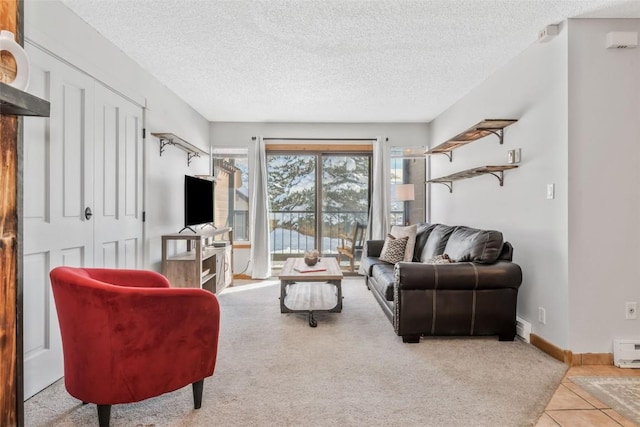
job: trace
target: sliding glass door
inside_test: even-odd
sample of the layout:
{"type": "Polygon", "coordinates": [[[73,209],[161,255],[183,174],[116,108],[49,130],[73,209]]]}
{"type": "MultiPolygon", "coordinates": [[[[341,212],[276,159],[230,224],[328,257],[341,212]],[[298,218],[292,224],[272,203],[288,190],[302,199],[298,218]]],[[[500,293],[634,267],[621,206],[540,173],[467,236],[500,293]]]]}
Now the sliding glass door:
{"type": "MultiPolygon", "coordinates": [[[[338,247],[343,244],[342,236],[349,236],[356,222],[367,225],[370,196],[370,184],[371,156],[369,152],[336,153],[328,152],[315,152],[317,153],[286,151],[288,152],[268,152],[267,157],[268,183],[270,203],[271,253],[274,266],[281,265],[286,258],[300,256],[307,250],[318,249],[323,256],[338,256],[338,247]]],[[[350,264],[348,259],[343,259],[343,267],[350,264]]]]}
{"type": "Polygon", "coordinates": [[[317,160],[315,155],[299,155],[294,153],[288,154],[267,154],[268,187],[270,207],[270,231],[271,253],[273,263],[276,267],[289,257],[298,256],[308,250],[317,248],[317,224],[316,203],[317,185],[316,179],[317,173],[317,160]]]}
{"type": "Polygon", "coordinates": [[[337,247],[346,244],[340,236],[350,236],[356,223],[367,225],[370,196],[370,155],[324,155],[321,157],[322,165],[321,181],[323,185],[320,194],[321,202],[320,223],[323,239],[320,249],[322,256],[335,256],[337,252],[337,247]]]}

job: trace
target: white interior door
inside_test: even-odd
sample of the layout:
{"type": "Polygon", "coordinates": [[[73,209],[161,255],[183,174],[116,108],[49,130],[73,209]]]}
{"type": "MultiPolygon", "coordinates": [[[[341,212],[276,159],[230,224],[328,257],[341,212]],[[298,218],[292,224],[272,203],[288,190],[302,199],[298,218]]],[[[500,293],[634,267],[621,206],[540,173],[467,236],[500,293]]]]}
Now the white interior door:
{"type": "Polygon", "coordinates": [[[63,376],[63,360],[58,322],[49,279],[49,270],[58,265],[84,266],[93,264],[93,223],[84,218],[85,208],[93,205],[93,123],[94,83],[92,79],[37,49],[27,45],[31,63],[30,92],[51,102],[51,118],[24,118],[24,187],[23,232],[24,276],[23,288],[24,314],[24,394],[28,398],[63,376]]]}
{"type": "Polygon", "coordinates": [[[140,268],[142,264],[142,148],[142,109],[119,95],[99,84],[96,84],[95,99],[95,186],[96,191],[94,216],[95,222],[95,266],[113,268],[140,268]]]}
{"type": "Polygon", "coordinates": [[[24,282],[23,290],[24,390],[26,399],[63,377],[63,356],[58,322],[48,272],[58,265],[141,268],[143,245],[142,202],[142,108],[106,88],[89,76],[38,49],[27,44],[27,50],[31,60],[31,84],[30,92],[51,102],[51,118],[26,118],[24,122],[24,190],[23,228],[24,282]],[[84,213],[88,207],[93,215],[88,219],[84,213]]]}

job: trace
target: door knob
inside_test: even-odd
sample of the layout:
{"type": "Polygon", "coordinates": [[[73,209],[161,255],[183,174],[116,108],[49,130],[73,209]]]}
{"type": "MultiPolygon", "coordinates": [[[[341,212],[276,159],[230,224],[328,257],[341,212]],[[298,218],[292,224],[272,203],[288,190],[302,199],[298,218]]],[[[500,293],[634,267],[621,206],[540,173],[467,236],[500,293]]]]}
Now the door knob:
{"type": "Polygon", "coordinates": [[[86,220],[90,220],[90,219],[93,215],[92,211],[90,207],[86,207],[85,211],[84,212],[85,218],[86,220]]]}

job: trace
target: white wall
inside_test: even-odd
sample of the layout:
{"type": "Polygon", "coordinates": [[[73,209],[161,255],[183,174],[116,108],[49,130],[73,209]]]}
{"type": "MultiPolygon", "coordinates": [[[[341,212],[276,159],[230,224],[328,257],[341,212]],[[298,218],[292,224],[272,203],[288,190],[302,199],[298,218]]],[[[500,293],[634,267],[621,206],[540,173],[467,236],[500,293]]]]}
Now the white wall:
{"type": "Polygon", "coordinates": [[[499,146],[495,137],[487,137],[455,151],[453,164],[443,157],[432,158],[432,178],[475,166],[506,163],[506,150],[521,147],[523,160],[518,169],[505,172],[505,187],[500,189],[495,178],[484,176],[454,183],[454,193],[434,184],[432,191],[432,221],[499,229],[515,247],[514,261],[522,266],[524,278],[519,294],[518,314],[532,323],[533,332],[562,348],[578,353],[611,353],[613,337],[640,338],[640,320],[624,320],[624,301],[640,301],[640,243],[640,194],[638,190],[640,149],[640,49],[608,50],[604,48],[606,33],[613,31],[640,31],[640,20],[591,19],[568,21],[562,25],[561,34],[547,44],[534,44],[433,121],[431,139],[435,145],[484,118],[515,118],[520,121],[505,130],[505,146],[499,146]],[[547,183],[556,184],[556,199],[546,200],[545,191],[547,183]],[[546,326],[538,322],[538,307],[546,308],[546,326]]]}
{"type": "Polygon", "coordinates": [[[564,349],[569,346],[568,288],[567,193],[567,30],[564,24],[558,37],[545,44],[535,43],[431,122],[431,140],[434,147],[484,119],[518,119],[516,123],[505,129],[504,145],[500,145],[496,136],[488,136],[455,150],[452,163],[443,155],[431,156],[431,178],[438,177],[477,166],[507,164],[507,150],[522,148],[522,159],[518,169],[504,172],[504,186],[500,187],[497,179],[489,175],[454,182],[452,194],[444,185],[431,184],[431,222],[499,230],[514,247],[514,261],[522,267],[523,279],[518,298],[518,315],[532,323],[532,331],[564,349]],[[546,200],[546,186],[549,182],[556,185],[556,199],[546,200]],[[546,308],[546,326],[538,322],[538,307],[546,308]]]}
{"type": "Polygon", "coordinates": [[[640,49],[605,49],[606,34],[611,31],[631,31],[640,33],[640,19],[616,19],[585,20],[569,20],[569,259],[570,349],[579,352],[612,352],[612,338],[640,338],[640,320],[624,320],[624,301],[640,301],[640,189],[640,49]]]}
{"type": "Polygon", "coordinates": [[[144,267],[160,271],[161,251],[160,235],[178,231],[183,225],[183,187],[185,174],[209,174],[209,162],[206,158],[194,159],[187,168],[186,153],[174,147],[168,147],[160,158],[158,140],[148,132],[170,132],[209,152],[209,123],[204,118],[67,8],[60,1],[25,1],[25,34],[28,42],[45,49],[146,108],[146,121],[147,137],[145,143],[146,192],[145,207],[147,218],[145,225],[145,258],[144,267]]]}
{"type": "MultiPolygon", "coordinates": [[[[215,122],[210,125],[211,144],[215,146],[223,146],[248,147],[250,151],[250,159],[254,145],[253,136],[277,138],[375,138],[379,136],[388,138],[387,147],[396,146],[428,146],[429,125],[424,123],[410,123],[406,124],[396,123],[255,123],[229,122],[215,122]]],[[[235,249],[234,254],[234,273],[242,273],[249,274],[251,270],[249,263],[249,249],[235,249]]]]}

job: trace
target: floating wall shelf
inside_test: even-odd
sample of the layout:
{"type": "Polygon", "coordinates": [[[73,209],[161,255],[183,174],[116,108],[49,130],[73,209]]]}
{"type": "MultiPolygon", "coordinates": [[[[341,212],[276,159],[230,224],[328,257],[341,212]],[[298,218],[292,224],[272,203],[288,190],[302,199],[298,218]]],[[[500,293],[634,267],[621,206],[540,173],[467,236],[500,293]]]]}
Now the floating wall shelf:
{"type": "Polygon", "coordinates": [[[50,102],[13,87],[4,83],[0,83],[0,114],[5,115],[28,116],[49,117],[50,113],[50,102]]]}
{"type": "Polygon", "coordinates": [[[499,165],[497,166],[482,166],[458,172],[443,177],[432,179],[425,182],[430,183],[437,183],[446,185],[449,189],[449,192],[452,193],[453,181],[472,178],[478,176],[488,174],[495,176],[499,180],[500,186],[503,186],[504,178],[504,171],[507,170],[517,168],[517,165],[499,165]]]}
{"type": "Polygon", "coordinates": [[[504,128],[518,121],[511,119],[487,119],[480,122],[461,133],[441,144],[425,152],[426,155],[437,154],[445,154],[452,162],[452,151],[471,142],[491,134],[498,136],[500,144],[503,144],[504,134],[504,128]]]}
{"type": "Polygon", "coordinates": [[[201,149],[195,146],[171,133],[152,132],[151,135],[152,135],[160,139],[160,157],[164,151],[166,145],[171,145],[176,146],[181,149],[187,153],[187,162],[189,167],[191,161],[194,157],[198,157],[203,156],[208,154],[201,149]]]}

